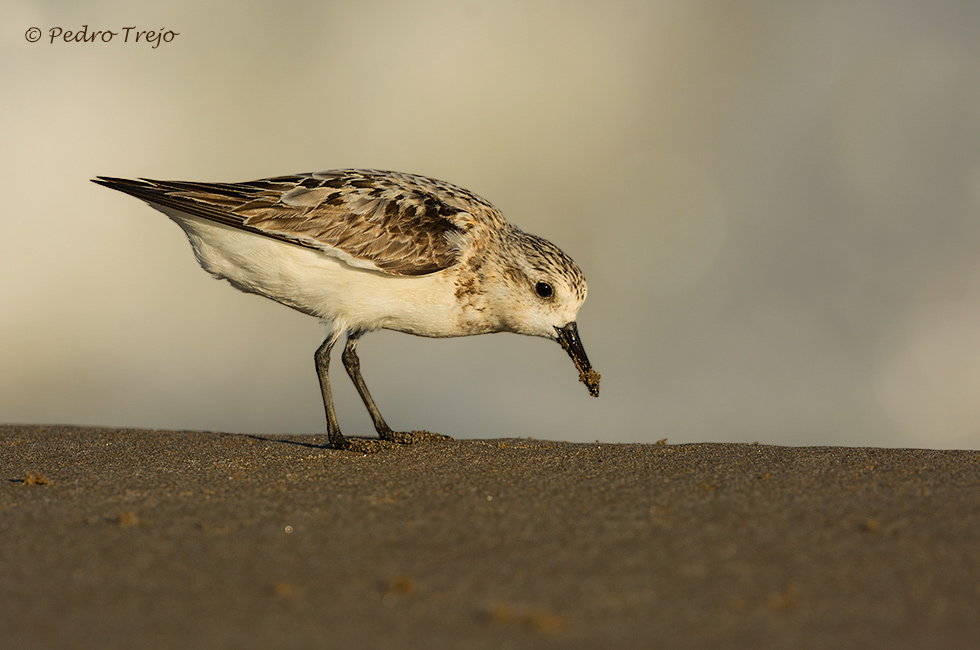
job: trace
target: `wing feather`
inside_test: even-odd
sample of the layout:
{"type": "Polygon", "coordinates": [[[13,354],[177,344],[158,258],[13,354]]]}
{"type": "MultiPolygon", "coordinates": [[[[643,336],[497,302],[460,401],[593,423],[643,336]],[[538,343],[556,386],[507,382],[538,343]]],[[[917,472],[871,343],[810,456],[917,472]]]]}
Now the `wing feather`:
{"type": "Polygon", "coordinates": [[[374,170],[334,170],[325,172],[278,177],[242,183],[203,183],[178,181],[134,180],[100,177],[95,182],[155,204],[268,237],[334,254],[338,251],[388,273],[399,275],[424,275],[445,269],[457,262],[461,245],[476,227],[505,222],[499,212],[486,200],[451,184],[416,175],[374,170]]]}

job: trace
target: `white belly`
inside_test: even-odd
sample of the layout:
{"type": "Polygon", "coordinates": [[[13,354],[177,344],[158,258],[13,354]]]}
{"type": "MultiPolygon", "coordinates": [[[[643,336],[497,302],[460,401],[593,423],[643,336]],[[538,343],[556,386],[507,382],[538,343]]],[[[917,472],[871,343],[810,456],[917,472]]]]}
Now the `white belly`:
{"type": "Polygon", "coordinates": [[[240,290],[261,295],[326,321],[336,333],[352,329],[372,330],[384,328],[423,336],[442,337],[463,335],[459,325],[460,310],[456,299],[453,269],[422,276],[400,276],[354,267],[327,253],[289,244],[154,205],[183,228],[202,267],[218,278],[224,278],[240,290]]]}

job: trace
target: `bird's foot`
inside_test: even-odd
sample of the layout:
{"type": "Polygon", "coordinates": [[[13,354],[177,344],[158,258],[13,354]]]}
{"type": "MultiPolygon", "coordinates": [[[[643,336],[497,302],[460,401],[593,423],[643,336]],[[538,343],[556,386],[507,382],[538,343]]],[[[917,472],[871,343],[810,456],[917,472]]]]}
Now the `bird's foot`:
{"type": "Polygon", "coordinates": [[[391,448],[395,444],[413,444],[423,442],[437,442],[452,441],[453,437],[422,430],[421,431],[403,432],[388,431],[380,433],[380,439],[369,439],[341,437],[330,442],[335,449],[358,453],[369,454],[378,453],[385,449],[391,448]]]}
{"type": "Polygon", "coordinates": [[[345,437],[340,440],[330,442],[335,449],[365,454],[373,454],[378,453],[385,449],[393,446],[391,442],[384,440],[372,439],[349,438],[345,437]]]}
{"type": "Polygon", "coordinates": [[[407,432],[397,432],[391,431],[380,433],[382,440],[394,442],[401,444],[413,444],[421,442],[439,442],[452,441],[453,437],[422,430],[407,432]]]}

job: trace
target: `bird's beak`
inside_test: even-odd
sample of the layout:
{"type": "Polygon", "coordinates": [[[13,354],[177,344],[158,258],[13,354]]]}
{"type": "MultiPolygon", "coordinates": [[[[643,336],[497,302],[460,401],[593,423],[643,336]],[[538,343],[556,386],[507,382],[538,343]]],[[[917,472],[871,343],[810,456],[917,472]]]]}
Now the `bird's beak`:
{"type": "Polygon", "coordinates": [[[562,327],[555,327],[557,334],[557,340],[572,359],[580,374],[578,379],[586,385],[591,395],[599,397],[599,390],[600,374],[593,370],[586,354],[577,330],[577,324],[573,321],[562,327]]]}

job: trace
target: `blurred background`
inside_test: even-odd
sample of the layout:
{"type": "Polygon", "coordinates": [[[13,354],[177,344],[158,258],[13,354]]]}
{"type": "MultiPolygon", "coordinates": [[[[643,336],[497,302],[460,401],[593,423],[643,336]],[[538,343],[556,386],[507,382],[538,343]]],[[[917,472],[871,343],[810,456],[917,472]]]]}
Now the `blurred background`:
{"type": "MultiPolygon", "coordinates": [[[[438,341],[379,331],[359,345],[365,377],[389,422],[397,428],[425,428],[463,438],[518,436],[575,441],[641,442],[734,441],[797,445],[857,445],[980,449],[980,2],[853,0],[787,3],[778,0],[593,2],[519,0],[199,3],[4,1],[0,65],[0,189],[4,198],[0,244],[0,421],[251,432],[320,433],[325,427],[312,356],[324,334],[319,322],[265,299],[241,293],[201,271],[180,228],[139,201],[88,182],[95,175],[231,182],[340,167],[371,167],[419,173],[451,181],[490,199],[519,227],[553,240],[574,258],[588,276],[590,293],[578,322],[588,353],[603,378],[601,398],[591,398],[558,344],[507,334],[438,341]],[[50,42],[50,29],[76,30],[120,32],[109,43],[50,42]],[[180,32],[168,43],[133,42],[142,30],[180,32]],[[25,38],[31,26],[43,32],[38,43],[25,38]]],[[[369,418],[343,371],[334,380],[340,422],[347,435],[374,435],[369,418]]]]}

